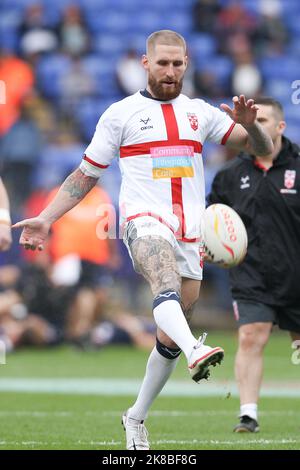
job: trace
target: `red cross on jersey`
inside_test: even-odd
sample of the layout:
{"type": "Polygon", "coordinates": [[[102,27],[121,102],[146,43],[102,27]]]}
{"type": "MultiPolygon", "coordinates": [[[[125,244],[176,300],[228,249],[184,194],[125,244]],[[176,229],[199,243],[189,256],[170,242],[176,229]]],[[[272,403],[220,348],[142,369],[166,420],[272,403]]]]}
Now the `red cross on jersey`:
{"type": "Polygon", "coordinates": [[[87,175],[97,177],[108,167],[114,157],[119,156],[122,184],[120,194],[120,223],[140,216],[151,215],[170,227],[181,241],[194,242],[200,237],[200,222],[205,206],[205,191],[202,156],[202,146],[206,140],[224,145],[234,126],[233,121],[224,113],[200,99],[190,99],[182,94],[174,100],[166,102],[151,99],[139,92],[109,107],[100,119],[91,143],[87,148],[80,168],[87,175]]]}

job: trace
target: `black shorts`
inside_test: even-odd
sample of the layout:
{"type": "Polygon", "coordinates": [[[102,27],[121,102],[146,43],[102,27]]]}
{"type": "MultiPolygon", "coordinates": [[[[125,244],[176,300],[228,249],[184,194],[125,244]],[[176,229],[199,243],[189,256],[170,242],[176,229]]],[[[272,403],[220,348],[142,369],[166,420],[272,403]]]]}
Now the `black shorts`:
{"type": "Polygon", "coordinates": [[[278,325],[280,329],[289,331],[291,332],[300,333],[300,306],[294,306],[282,307],[272,306],[253,301],[237,300],[233,300],[233,309],[235,318],[239,326],[257,322],[270,322],[278,325]]]}

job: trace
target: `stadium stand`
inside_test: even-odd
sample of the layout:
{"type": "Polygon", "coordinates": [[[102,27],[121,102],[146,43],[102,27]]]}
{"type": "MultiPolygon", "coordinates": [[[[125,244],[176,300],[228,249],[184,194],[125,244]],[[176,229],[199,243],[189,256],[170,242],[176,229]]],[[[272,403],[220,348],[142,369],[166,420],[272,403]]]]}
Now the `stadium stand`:
{"type": "MultiPolygon", "coordinates": [[[[229,6],[233,8],[236,3],[229,0],[215,0],[219,11],[212,16],[211,31],[198,25],[194,13],[201,0],[153,0],[142,7],[139,0],[40,0],[42,15],[37,24],[29,22],[30,29],[34,30],[42,25],[57,38],[57,46],[50,52],[22,48],[25,18],[28,26],[28,9],[37,4],[39,0],[2,0],[0,8],[0,61],[7,53],[19,58],[31,67],[35,78],[34,88],[31,92],[31,117],[42,133],[44,145],[37,162],[38,169],[33,169],[31,177],[32,186],[45,187],[55,186],[75,163],[91,138],[99,117],[110,104],[124,97],[117,78],[117,66],[129,49],[135,49],[139,55],[145,51],[145,40],[148,34],[157,29],[174,29],[186,37],[191,64],[187,78],[189,94],[196,96],[195,77],[201,75],[212,76],[216,94],[206,98],[213,104],[218,105],[231,99],[229,84],[235,67],[234,54],[237,48],[249,48],[262,76],[263,88],[262,93],[280,100],[286,112],[287,128],[286,135],[300,144],[300,106],[292,102],[292,82],[299,80],[300,34],[300,4],[298,0],[242,0],[238,2],[240,11],[248,21],[247,28],[241,30],[237,21],[232,31],[224,22],[228,20],[225,13],[229,6]],[[66,76],[76,73],[76,65],[90,79],[93,86],[77,95],[71,103],[66,98],[66,76]],[[66,9],[73,5],[80,7],[80,32],[64,21],[66,9]],[[66,128],[76,135],[78,143],[56,145],[57,138],[66,128]],[[68,41],[74,48],[66,51],[62,36],[62,24],[71,26],[67,29],[68,41]],[[87,41],[80,54],[73,53],[79,47],[84,35],[87,41]],[[220,97],[220,89],[224,95],[220,97]]],[[[210,146],[204,154],[210,179],[221,162],[212,163],[216,150],[210,146]]],[[[126,261],[120,271],[128,281],[128,265],[126,261]]],[[[118,184],[110,185],[113,189],[112,200],[117,201],[118,184]]],[[[20,219],[22,207],[18,207],[18,213],[12,216],[20,219]]],[[[3,158],[0,135],[0,158],[3,158]]],[[[223,154],[223,160],[230,157],[223,154]]],[[[16,257],[21,257],[18,250],[16,257]]]]}

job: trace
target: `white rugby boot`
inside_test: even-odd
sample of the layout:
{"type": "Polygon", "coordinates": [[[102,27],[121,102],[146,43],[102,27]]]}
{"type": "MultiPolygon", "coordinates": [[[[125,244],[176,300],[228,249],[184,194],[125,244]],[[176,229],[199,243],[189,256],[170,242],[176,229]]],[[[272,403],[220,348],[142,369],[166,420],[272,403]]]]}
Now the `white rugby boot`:
{"type": "Polygon", "coordinates": [[[148,432],[144,424],[144,421],[140,421],[129,419],[127,415],[128,411],[122,416],[122,424],[124,429],[126,433],[126,450],[149,450],[150,446],[148,440],[148,432]]]}
{"type": "Polygon", "coordinates": [[[218,364],[220,364],[224,357],[224,350],[219,347],[212,348],[204,345],[205,340],[207,336],[207,333],[203,333],[200,337],[197,343],[194,347],[189,359],[188,364],[188,368],[190,373],[193,380],[198,383],[202,379],[208,379],[210,375],[209,367],[218,364]]]}

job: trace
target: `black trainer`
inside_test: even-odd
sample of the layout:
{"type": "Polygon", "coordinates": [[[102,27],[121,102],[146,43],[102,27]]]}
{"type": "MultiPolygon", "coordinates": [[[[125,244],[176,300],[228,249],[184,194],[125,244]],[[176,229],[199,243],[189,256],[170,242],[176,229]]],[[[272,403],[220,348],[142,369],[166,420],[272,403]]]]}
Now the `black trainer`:
{"type": "Polygon", "coordinates": [[[246,415],[240,417],[240,424],[236,425],[233,431],[238,433],[247,432],[259,432],[259,427],[258,422],[254,419],[253,419],[246,415]]]}

